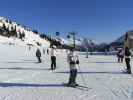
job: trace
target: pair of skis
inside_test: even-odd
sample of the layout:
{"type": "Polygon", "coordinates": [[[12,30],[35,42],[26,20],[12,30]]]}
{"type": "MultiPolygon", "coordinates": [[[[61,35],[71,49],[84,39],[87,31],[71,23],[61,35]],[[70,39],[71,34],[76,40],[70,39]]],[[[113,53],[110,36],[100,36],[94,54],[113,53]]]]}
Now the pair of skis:
{"type": "Polygon", "coordinates": [[[67,83],[63,83],[63,86],[68,87],[74,88],[84,91],[88,91],[92,88],[88,88],[88,87],[76,84],[75,86],[68,85],[67,83]]]}
{"type": "Polygon", "coordinates": [[[123,68],[125,69],[121,69],[122,72],[126,74],[132,74],[132,72],[127,70],[128,69],[123,68]]]}

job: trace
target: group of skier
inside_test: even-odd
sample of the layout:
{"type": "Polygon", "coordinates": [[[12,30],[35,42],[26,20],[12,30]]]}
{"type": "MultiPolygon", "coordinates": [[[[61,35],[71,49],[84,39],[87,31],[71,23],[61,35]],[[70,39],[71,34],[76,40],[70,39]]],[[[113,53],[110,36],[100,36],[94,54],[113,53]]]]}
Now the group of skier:
{"type": "MultiPolygon", "coordinates": [[[[77,82],[76,84],[77,70],[79,66],[79,60],[78,55],[75,54],[74,49],[75,48],[71,48],[69,51],[68,53],[67,51],[67,60],[70,70],[69,80],[67,84],[65,85],[70,86],[74,87],[72,86],[78,86],[77,82]]],[[[124,47],[126,48],[124,49],[119,50],[117,54],[118,60],[118,62],[123,62],[123,58],[125,58],[126,68],[127,66],[126,71],[126,72],[130,74],[131,72],[130,59],[131,53],[128,47],[124,47]]],[[[54,70],[56,69],[56,49],[53,45],[50,49],[51,63],[51,68],[49,69],[54,70]]],[[[38,64],[39,63],[43,62],[41,60],[41,53],[40,49],[37,49],[36,52],[36,56],[38,60],[38,64]]],[[[49,54],[49,50],[47,50],[47,54],[49,54]]]]}
{"type": "MultiPolygon", "coordinates": [[[[69,51],[68,53],[67,51],[67,61],[69,65],[70,69],[70,73],[69,80],[67,85],[72,86],[76,86],[77,85],[76,81],[77,73],[77,66],[79,65],[79,61],[78,54],[77,56],[74,52],[74,50],[72,47],[69,51]]],[[[56,69],[56,52],[57,52],[55,47],[53,45],[50,49],[51,63],[51,68],[49,69],[54,70],[56,69]]],[[[36,56],[38,60],[38,63],[41,63],[42,62],[41,57],[41,52],[39,48],[37,48],[36,52],[36,56]]],[[[48,50],[47,49],[47,54],[49,54],[48,50]]],[[[44,53],[44,50],[43,51],[44,53]]]]}

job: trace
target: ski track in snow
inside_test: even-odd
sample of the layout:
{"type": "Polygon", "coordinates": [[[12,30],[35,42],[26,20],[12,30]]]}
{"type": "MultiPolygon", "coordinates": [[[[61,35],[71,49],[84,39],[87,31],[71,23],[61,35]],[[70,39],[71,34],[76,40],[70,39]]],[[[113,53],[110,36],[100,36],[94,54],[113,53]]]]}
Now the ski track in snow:
{"type": "Polygon", "coordinates": [[[57,70],[53,71],[49,70],[50,66],[50,56],[48,55],[42,55],[43,62],[41,64],[35,63],[38,61],[37,60],[35,56],[35,52],[36,48],[32,48],[29,52],[28,47],[26,47],[7,45],[0,44],[0,96],[0,100],[133,100],[133,76],[128,74],[121,73],[121,69],[124,69],[125,63],[121,64],[116,62],[117,60],[115,56],[101,56],[93,55],[88,57],[90,58],[86,59],[84,54],[79,56],[80,60],[80,67],[81,71],[82,72],[78,73],[77,79],[77,83],[84,85],[80,75],[81,75],[82,73],[88,88],[92,88],[87,91],[85,91],[73,88],[65,87],[61,86],[62,82],[67,82],[69,77],[69,70],[68,65],[66,61],[66,53],[64,52],[58,52],[57,63],[57,70]]]}

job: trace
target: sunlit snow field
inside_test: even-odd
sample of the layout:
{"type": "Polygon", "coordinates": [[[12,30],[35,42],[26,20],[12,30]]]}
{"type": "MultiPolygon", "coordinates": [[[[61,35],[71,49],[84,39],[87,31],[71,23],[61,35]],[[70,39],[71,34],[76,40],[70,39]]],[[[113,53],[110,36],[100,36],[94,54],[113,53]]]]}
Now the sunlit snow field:
{"type": "Polygon", "coordinates": [[[85,81],[89,90],[87,91],[81,90],[76,88],[64,87],[62,85],[63,82],[68,82],[69,74],[69,69],[68,65],[66,61],[66,53],[65,51],[57,50],[57,69],[54,71],[49,70],[50,66],[50,56],[46,54],[44,55],[42,52],[42,63],[37,63],[37,60],[35,54],[36,49],[35,47],[30,50],[25,46],[21,46],[4,44],[0,44],[0,100],[133,100],[133,76],[129,74],[124,74],[121,70],[125,68],[125,63],[117,63],[117,60],[115,56],[93,55],[88,58],[85,58],[85,55],[79,55],[80,61],[80,69],[77,78],[77,83],[81,85],[85,85],[81,77],[82,74],[85,79],[85,81]]]}

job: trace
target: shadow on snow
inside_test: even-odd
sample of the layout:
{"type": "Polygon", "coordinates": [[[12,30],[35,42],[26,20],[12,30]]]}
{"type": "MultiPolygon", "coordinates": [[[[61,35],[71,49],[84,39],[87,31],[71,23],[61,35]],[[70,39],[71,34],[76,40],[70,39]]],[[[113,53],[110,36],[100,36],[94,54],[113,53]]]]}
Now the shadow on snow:
{"type": "Polygon", "coordinates": [[[35,84],[21,83],[0,83],[0,87],[63,87],[63,84],[35,84]]]}
{"type": "MultiPolygon", "coordinates": [[[[76,72],[79,74],[126,74],[126,73],[119,71],[120,72],[113,71],[115,72],[107,71],[98,71],[100,72],[96,71],[83,71],[81,72],[76,72]]],[[[62,71],[58,72],[54,72],[56,73],[69,74],[71,72],[67,71],[62,71]]]]}
{"type": "Polygon", "coordinates": [[[13,67],[11,68],[0,68],[1,69],[2,69],[15,70],[50,70],[50,68],[29,68],[17,67],[13,67]]]}
{"type": "Polygon", "coordinates": [[[119,63],[117,62],[88,62],[91,63],[119,63]]]}
{"type": "Polygon", "coordinates": [[[37,61],[12,61],[14,62],[8,61],[10,62],[2,62],[5,63],[10,63],[8,64],[17,63],[37,63],[37,61]]]}

